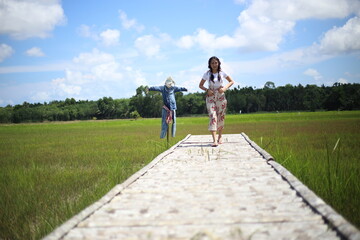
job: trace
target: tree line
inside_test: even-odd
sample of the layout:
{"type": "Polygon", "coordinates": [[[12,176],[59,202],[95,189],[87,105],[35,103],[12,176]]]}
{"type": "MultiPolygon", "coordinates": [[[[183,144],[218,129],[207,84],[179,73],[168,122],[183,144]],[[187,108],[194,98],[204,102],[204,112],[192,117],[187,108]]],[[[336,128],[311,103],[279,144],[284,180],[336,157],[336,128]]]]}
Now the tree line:
{"type": "MultiPolygon", "coordinates": [[[[295,86],[288,84],[284,86],[276,87],[273,82],[267,82],[262,89],[258,89],[251,87],[242,87],[238,86],[225,92],[228,103],[227,113],[243,113],[285,111],[304,111],[327,110],[360,110],[360,84],[344,84],[336,83],[332,86],[300,85],[295,86]]],[[[13,106],[0,107],[0,123],[42,122],[47,121],[62,121],[79,120],[102,119],[120,119],[144,117],[144,118],[161,117],[162,97],[160,92],[146,92],[146,86],[141,86],[136,89],[135,95],[127,99],[114,99],[111,97],[103,97],[96,101],[82,100],[77,101],[73,98],[68,98],[63,101],[52,101],[48,103],[30,103],[26,102],[13,106]]],[[[184,94],[179,92],[176,94],[177,108],[177,116],[185,116],[201,114],[207,114],[205,102],[205,92],[184,94]]]]}

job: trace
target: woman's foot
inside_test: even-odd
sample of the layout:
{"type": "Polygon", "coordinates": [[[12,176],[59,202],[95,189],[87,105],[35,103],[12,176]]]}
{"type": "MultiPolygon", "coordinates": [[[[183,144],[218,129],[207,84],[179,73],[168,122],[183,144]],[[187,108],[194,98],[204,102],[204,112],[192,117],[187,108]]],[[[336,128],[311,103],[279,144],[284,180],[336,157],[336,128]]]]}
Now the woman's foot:
{"type": "Polygon", "coordinates": [[[217,131],[211,131],[213,142],[211,145],[213,147],[217,147],[218,145],[218,143],[216,139],[217,139],[216,132],[217,131]]]}
{"type": "Polygon", "coordinates": [[[223,143],[222,138],[223,137],[219,137],[218,140],[218,144],[222,144],[223,143]]]}

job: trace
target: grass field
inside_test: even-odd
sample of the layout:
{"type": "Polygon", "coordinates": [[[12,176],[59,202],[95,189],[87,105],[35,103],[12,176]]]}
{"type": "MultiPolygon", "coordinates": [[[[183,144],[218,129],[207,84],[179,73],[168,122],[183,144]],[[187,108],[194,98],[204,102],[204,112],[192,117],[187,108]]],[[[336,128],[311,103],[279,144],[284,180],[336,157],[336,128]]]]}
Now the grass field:
{"type": "MultiPolygon", "coordinates": [[[[57,226],[97,200],[115,185],[123,181],[150,161],[167,148],[166,141],[159,139],[160,127],[160,119],[140,119],[138,120],[84,121],[60,123],[25,124],[11,125],[0,125],[0,239],[38,239],[50,232],[57,226]]],[[[356,226],[360,227],[360,148],[360,110],[349,112],[329,112],[227,115],[225,133],[238,133],[245,132],[250,138],[267,151],[302,181],[356,226]]],[[[177,118],[177,136],[170,139],[173,145],[188,134],[209,134],[207,130],[207,117],[177,118]]]]}

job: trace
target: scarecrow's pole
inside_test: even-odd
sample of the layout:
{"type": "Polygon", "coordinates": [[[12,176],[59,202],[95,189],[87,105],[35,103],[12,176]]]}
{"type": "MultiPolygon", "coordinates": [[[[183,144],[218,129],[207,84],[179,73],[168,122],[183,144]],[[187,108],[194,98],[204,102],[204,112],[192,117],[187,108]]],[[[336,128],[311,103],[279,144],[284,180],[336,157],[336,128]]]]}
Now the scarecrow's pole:
{"type": "Polygon", "coordinates": [[[169,139],[170,129],[170,125],[168,122],[167,135],[167,148],[169,148],[169,139]]]}

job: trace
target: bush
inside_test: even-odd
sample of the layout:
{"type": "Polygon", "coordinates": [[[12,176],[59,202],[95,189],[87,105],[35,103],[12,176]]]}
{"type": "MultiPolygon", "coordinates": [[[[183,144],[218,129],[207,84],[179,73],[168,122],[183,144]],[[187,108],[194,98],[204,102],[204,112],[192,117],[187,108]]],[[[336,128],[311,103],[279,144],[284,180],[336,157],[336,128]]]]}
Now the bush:
{"type": "Polygon", "coordinates": [[[130,118],[134,118],[136,120],[141,117],[139,113],[135,110],[136,111],[131,112],[130,114],[130,118]]]}

